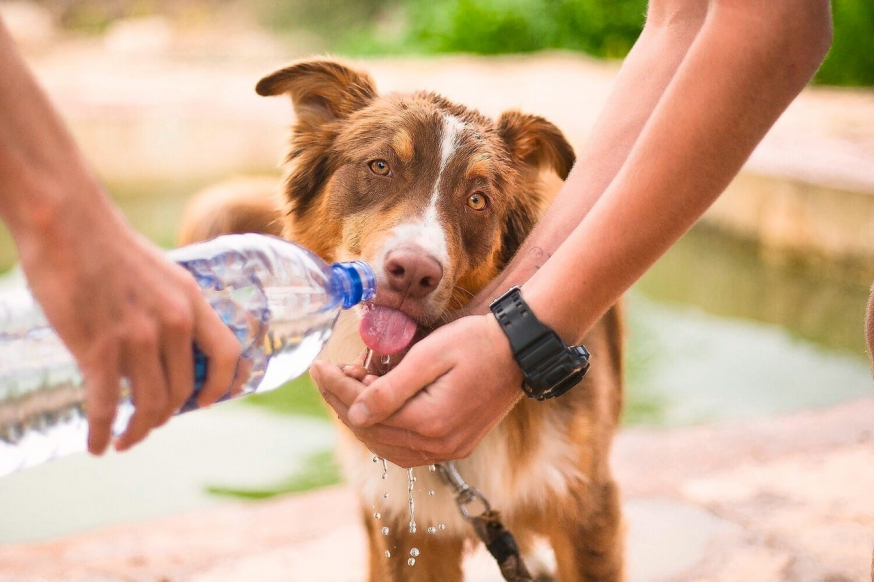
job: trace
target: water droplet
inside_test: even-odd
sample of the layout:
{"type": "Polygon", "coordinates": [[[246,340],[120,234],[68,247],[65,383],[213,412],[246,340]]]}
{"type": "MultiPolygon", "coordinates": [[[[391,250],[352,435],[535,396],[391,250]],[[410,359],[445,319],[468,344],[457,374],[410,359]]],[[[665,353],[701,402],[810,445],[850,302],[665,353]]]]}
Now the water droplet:
{"type": "Polygon", "coordinates": [[[386,499],[389,497],[389,493],[387,491],[385,494],[384,492],[383,498],[386,499]]]}
{"type": "Polygon", "coordinates": [[[434,464],[430,465],[429,466],[429,471],[431,472],[435,472],[436,470],[436,465],[432,465],[434,464]]]}
{"type": "Polygon", "coordinates": [[[386,550],[385,553],[385,557],[390,559],[391,555],[390,551],[386,550]]]}
{"type": "Polygon", "coordinates": [[[381,533],[384,535],[388,535],[390,530],[389,529],[388,527],[384,527],[381,529],[381,533]]]}
{"type": "Polygon", "coordinates": [[[382,364],[385,365],[389,365],[391,360],[391,356],[389,355],[383,355],[381,359],[382,364]]]}
{"type": "Polygon", "coordinates": [[[433,496],[435,495],[435,491],[433,490],[429,490],[428,494],[429,496],[433,496]]]}
{"type": "Polygon", "coordinates": [[[407,563],[408,563],[409,566],[414,566],[416,562],[415,558],[411,558],[413,557],[409,558],[407,563]]]}
{"type": "Polygon", "coordinates": [[[375,455],[372,458],[372,462],[375,463],[377,463],[379,461],[379,457],[375,455]]]}
{"type": "Polygon", "coordinates": [[[445,530],[446,527],[445,524],[441,523],[442,524],[438,524],[438,529],[441,530],[445,530]]]}
{"type": "Polygon", "coordinates": [[[381,514],[379,512],[375,512],[373,515],[373,516],[375,519],[379,519],[381,518],[381,514]]]}
{"type": "Polygon", "coordinates": [[[382,475],[382,479],[384,480],[387,479],[387,473],[383,473],[382,475]]]}
{"type": "Polygon", "coordinates": [[[437,530],[436,529],[434,526],[431,526],[427,528],[427,533],[430,534],[435,534],[437,530]]]}
{"type": "Polygon", "coordinates": [[[410,551],[410,555],[413,557],[418,557],[420,553],[419,549],[415,547],[412,547],[410,551]]]}
{"type": "Polygon", "coordinates": [[[411,524],[409,527],[409,533],[414,534],[417,532],[417,527],[415,524],[411,524]]]}

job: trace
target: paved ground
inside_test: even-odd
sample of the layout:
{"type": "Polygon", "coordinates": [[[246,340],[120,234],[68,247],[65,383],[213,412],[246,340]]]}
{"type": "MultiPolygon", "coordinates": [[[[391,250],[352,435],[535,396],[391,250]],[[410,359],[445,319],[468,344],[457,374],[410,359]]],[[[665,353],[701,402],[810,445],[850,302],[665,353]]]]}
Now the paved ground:
{"type": "MultiPolygon", "coordinates": [[[[612,459],[622,487],[629,526],[628,560],[631,581],[707,580],[732,582],[811,581],[847,582],[867,579],[874,536],[874,511],[871,506],[874,487],[874,451],[871,428],[874,415],[874,397],[830,409],[768,420],[670,430],[630,429],[619,434],[612,459]]],[[[0,547],[0,581],[135,581],[235,582],[243,580],[353,582],[362,581],[365,565],[364,534],[357,524],[357,511],[352,492],[342,487],[260,503],[229,505],[205,512],[119,527],[43,544],[0,547]]],[[[468,580],[482,582],[502,580],[488,556],[480,551],[468,562],[468,580]]]]}
{"type": "MultiPolygon", "coordinates": [[[[829,581],[867,580],[874,537],[874,449],[871,444],[874,398],[831,409],[760,421],[670,430],[625,430],[617,439],[613,460],[623,488],[629,522],[629,567],[632,580],[829,581]]],[[[258,76],[285,61],[272,44],[247,44],[234,36],[243,57],[216,63],[164,54],[86,44],[33,53],[32,62],[103,175],[112,179],[205,175],[272,166],[279,153],[290,111],[283,99],[260,100],[250,90],[258,76]]],[[[101,531],[49,543],[0,548],[0,580],[171,580],[205,582],[248,580],[360,580],[364,561],[363,540],[350,491],[340,488],[250,505],[233,505],[199,514],[101,531]]],[[[616,67],[558,53],[525,58],[370,61],[367,65],[382,88],[431,88],[492,113],[514,106],[540,113],[559,123],[579,148],[610,88],[616,67]]],[[[746,171],[782,180],[838,189],[864,195],[874,193],[874,92],[809,89],[791,108],[752,157],[746,171]]],[[[470,580],[499,580],[487,556],[479,555],[469,565],[470,580]]],[[[874,215],[854,237],[874,232],[874,215]]]]}

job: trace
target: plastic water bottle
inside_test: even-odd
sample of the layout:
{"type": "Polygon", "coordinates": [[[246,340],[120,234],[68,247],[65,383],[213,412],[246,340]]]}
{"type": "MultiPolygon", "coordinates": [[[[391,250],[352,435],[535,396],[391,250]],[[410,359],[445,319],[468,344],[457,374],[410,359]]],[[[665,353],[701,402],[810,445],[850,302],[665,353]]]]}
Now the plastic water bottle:
{"type": "MultiPolygon", "coordinates": [[[[170,258],[191,272],[211,305],[240,341],[246,366],[252,369],[242,394],[270,391],[307,370],[326,343],[341,311],[371,298],[375,291],[375,277],[369,265],[359,261],[329,265],[306,249],[275,237],[253,234],[230,235],[170,251],[170,258]]],[[[84,385],[74,360],[46,320],[30,294],[24,287],[0,294],[0,476],[59,456],[86,450],[87,428],[84,385]]],[[[126,381],[122,381],[122,395],[113,430],[120,435],[134,411],[126,381]]],[[[195,392],[179,413],[197,409],[196,395],[205,378],[206,359],[195,347],[195,392]]]]}

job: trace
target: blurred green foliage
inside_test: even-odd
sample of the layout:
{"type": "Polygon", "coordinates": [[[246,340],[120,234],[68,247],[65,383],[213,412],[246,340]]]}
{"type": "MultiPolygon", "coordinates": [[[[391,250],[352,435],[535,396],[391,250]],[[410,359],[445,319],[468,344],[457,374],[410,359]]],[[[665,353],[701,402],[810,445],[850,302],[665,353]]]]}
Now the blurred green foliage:
{"type": "Polygon", "coordinates": [[[361,53],[403,52],[426,53],[462,52],[491,55],[495,54],[529,52],[546,49],[565,49],[583,51],[600,57],[621,58],[628,52],[642,29],[647,0],[409,0],[395,4],[395,13],[388,14],[401,23],[391,31],[382,23],[339,39],[340,50],[361,53]]]}
{"type": "Polygon", "coordinates": [[[342,479],[332,451],[322,451],[306,457],[302,467],[292,476],[273,485],[260,488],[238,488],[218,486],[208,486],[206,491],[212,494],[249,500],[260,500],[291,493],[299,493],[338,484],[342,479]]]}
{"type": "MultiPolygon", "coordinates": [[[[361,2],[346,0],[313,0],[291,3],[267,3],[262,0],[262,6],[271,6],[270,17],[275,25],[305,25],[328,37],[330,49],[349,54],[449,53],[460,52],[487,55],[530,52],[547,49],[562,49],[580,51],[602,58],[622,58],[627,54],[642,29],[648,0],[368,0],[361,2]]],[[[874,0],[833,0],[834,25],[835,29],[833,45],[814,82],[823,84],[854,86],[874,86],[874,0]]]]}
{"type": "MultiPolygon", "coordinates": [[[[353,55],[414,53],[419,54],[461,52],[488,55],[554,49],[582,51],[597,57],[622,58],[627,54],[642,29],[647,0],[299,0],[292,2],[273,0],[191,0],[184,2],[169,0],[40,0],[66,28],[88,32],[102,32],[114,19],[160,13],[188,22],[201,21],[219,13],[246,14],[254,21],[281,33],[308,32],[319,36],[328,50],[353,55]]],[[[874,86],[874,0],[833,0],[835,31],[833,46],[815,81],[822,84],[874,86]]]]}
{"type": "Polygon", "coordinates": [[[833,0],[834,37],[832,46],[827,57],[815,78],[815,82],[823,84],[851,86],[874,86],[874,0],[833,0]]]}
{"type": "Polygon", "coordinates": [[[328,419],[328,409],[317,389],[308,375],[304,375],[272,391],[250,395],[241,401],[241,405],[262,407],[278,413],[296,415],[301,415],[328,419]]]}

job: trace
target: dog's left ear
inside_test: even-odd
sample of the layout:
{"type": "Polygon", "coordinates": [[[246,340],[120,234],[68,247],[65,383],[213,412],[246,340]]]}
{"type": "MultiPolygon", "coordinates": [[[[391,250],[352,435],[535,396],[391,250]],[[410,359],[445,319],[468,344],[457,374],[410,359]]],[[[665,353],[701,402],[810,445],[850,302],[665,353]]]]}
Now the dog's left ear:
{"type": "Polygon", "coordinates": [[[549,168],[554,171],[562,180],[566,179],[575,161],[575,155],[572,147],[558,128],[544,118],[515,111],[509,111],[502,114],[498,121],[498,132],[508,146],[514,160],[537,170],[549,168]]]}
{"type": "Polygon", "coordinates": [[[256,86],[256,91],[259,95],[268,96],[288,94],[292,100],[298,123],[309,129],[315,129],[327,122],[346,117],[355,111],[365,106],[375,98],[377,93],[374,83],[370,76],[363,72],[357,71],[331,59],[314,59],[301,61],[273,73],[261,79],[256,86]]]}
{"type": "MultiPolygon", "coordinates": [[[[509,111],[502,114],[497,123],[498,133],[507,145],[513,160],[517,165],[523,183],[537,182],[536,174],[541,170],[553,170],[563,181],[567,177],[575,161],[575,155],[572,147],[558,128],[544,118],[515,111],[509,111]]],[[[513,202],[509,211],[502,239],[502,250],[500,259],[503,264],[508,263],[533,228],[538,218],[540,203],[540,193],[535,185],[512,197],[513,202]]]]}

